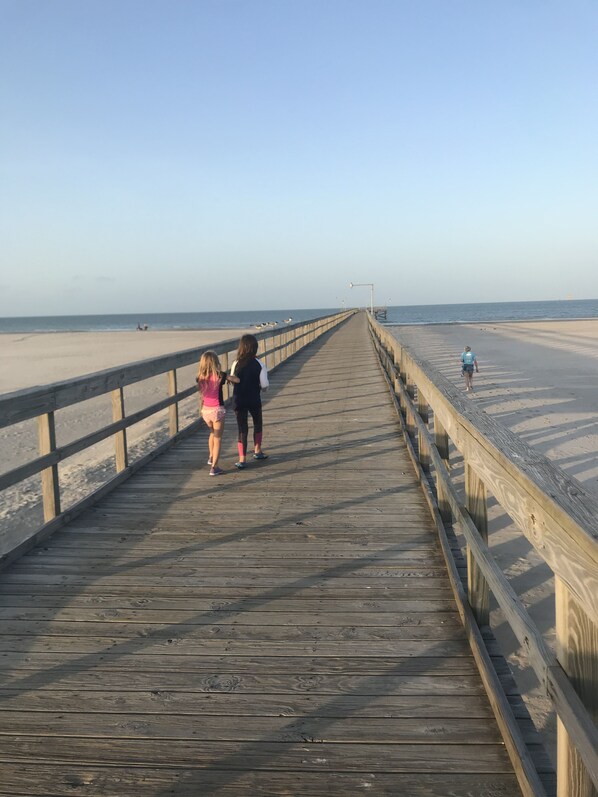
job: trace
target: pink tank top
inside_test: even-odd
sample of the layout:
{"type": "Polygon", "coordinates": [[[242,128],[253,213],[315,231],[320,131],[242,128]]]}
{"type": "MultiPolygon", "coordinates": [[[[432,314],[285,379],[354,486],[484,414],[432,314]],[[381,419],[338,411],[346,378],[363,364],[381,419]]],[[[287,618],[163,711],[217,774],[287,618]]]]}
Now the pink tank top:
{"type": "Polygon", "coordinates": [[[199,388],[203,398],[203,406],[208,407],[216,407],[224,405],[223,404],[222,384],[226,381],[226,374],[223,373],[220,377],[213,377],[207,381],[203,381],[200,383],[199,388]]]}

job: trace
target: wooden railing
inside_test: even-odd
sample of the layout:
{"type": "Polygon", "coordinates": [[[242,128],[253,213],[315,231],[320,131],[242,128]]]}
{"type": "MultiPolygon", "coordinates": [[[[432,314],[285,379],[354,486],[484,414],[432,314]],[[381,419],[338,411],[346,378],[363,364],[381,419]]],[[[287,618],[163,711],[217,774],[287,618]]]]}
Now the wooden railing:
{"type": "Polygon", "coordinates": [[[598,503],[583,487],[475,406],[453,385],[370,317],[372,336],[401,418],[408,446],[436,522],[456,598],[476,658],[524,794],[544,794],[487,654],[478,628],[488,623],[490,589],[519,641],[530,664],[553,704],[558,719],[557,754],[557,788],[559,797],[595,797],[598,793],[598,616],[598,503]],[[491,493],[555,573],[557,656],[553,654],[495,561],[487,544],[487,490],[491,493]],[[457,522],[467,542],[467,586],[462,585],[447,539],[445,523],[457,522]],[[465,507],[451,479],[450,440],[463,458],[465,474],[465,507]]]}
{"type": "MultiPolygon", "coordinates": [[[[0,566],[5,566],[94,503],[183,436],[196,430],[201,424],[199,417],[180,429],[179,403],[197,393],[196,383],[180,388],[176,372],[187,366],[197,364],[202,353],[208,349],[217,351],[224,369],[228,369],[238,345],[238,337],[203,347],[190,349],[118,367],[50,385],[23,390],[0,396],[0,428],[37,418],[40,455],[31,461],[0,475],[0,492],[40,473],[44,524],[30,533],[14,547],[0,555],[0,566]],[[116,476],[66,510],[61,508],[61,492],[58,465],[73,456],[110,437],[114,439],[116,476]],[[67,407],[109,393],[112,398],[112,423],[65,445],[57,445],[55,413],[67,407]],[[169,414],[169,439],[133,463],[129,463],[128,428],[166,409],[169,414]],[[166,374],[168,397],[132,414],[126,414],[124,390],[126,386],[161,375],[166,374]]],[[[344,312],[257,333],[260,356],[271,371],[302,348],[345,320],[353,311],[344,312]]]]}

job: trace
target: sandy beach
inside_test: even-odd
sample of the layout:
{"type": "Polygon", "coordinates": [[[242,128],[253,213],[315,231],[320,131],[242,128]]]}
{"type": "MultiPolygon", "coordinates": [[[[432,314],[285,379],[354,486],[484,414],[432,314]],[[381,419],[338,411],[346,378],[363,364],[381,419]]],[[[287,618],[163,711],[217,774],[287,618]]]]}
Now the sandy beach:
{"type": "Polygon", "coordinates": [[[151,330],[144,332],[131,331],[0,334],[0,393],[5,393],[37,385],[42,385],[161,355],[201,346],[216,341],[238,338],[246,330],[230,329],[175,331],[157,331],[151,330]]]}
{"type": "MultiPolygon", "coordinates": [[[[576,321],[441,325],[393,328],[398,336],[458,386],[463,387],[458,357],[466,343],[477,353],[480,368],[470,400],[584,484],[587,489],[598,494],[598,320],[576,321]]],[[[0,393],[57,381],[154,356],[231,338],[238,338],[242,330],[212,330],[208,331],[81,333],[0,335],[0,393]]],[[[549,568],[492,500],[490,504],[490,541],[495,556],[550,644],[554,642],[554,585],[549,568]]],[[[114,474],[112,441],[108,440],[59,467],[64,506],[70,505],[114,474]]],[[[516,641],[498,610],[494,609],[491,620],[496,634],[508,657],[538,727],[545,732],[549,748],[554,751],[555,725],[549,703],[539,690],[532,672],[526,667],[516,641]]],[[[11,548],[27,528],[41,523],[38,476],[4,493],[0,515],[0,549],[11,548]]],[[[60,444],[79,437],[111,421],[110,396],[85,402],[57,413],[57,432],[60,444]]],[[[4,472],[37,456],[37,429],[34,421],[0,431],[0,452],[4,472]]],[[[167,416],[165,411],[156,419],[129,431],[132,462],[166,437],[167,416]]],[[[163,375],[126,389],[125,396],[129,413],[166,396],[166,379],[163,375]]],[[[182,410],[186,418],[197,417],[197,402],[192,398],[182,410]]],[[[190,368],[180,375],[180,388],[192,383],[194,369],[190,368]]]]}
{"type": "MultiPolygon", "coordinates": [[[[231,339],[236,341],[245,330],[233,329],[184,331],[147,331],[8,334],[0,334],[0,394],[39,385],[44,385],[157,356],[231,339]]],[[[63,509],[75,503],[115,474],[113,441],[108,439],[67,460],[59,466],[63,509]]],[[[0,553],[10,549],[31,529],[43,523],[40,496],[40,480],[37,475],[3,492],[0,507],[0,553]]],[[[107,425],[112,419],[110,396],[106,395],[61,410],[55,415],[58,444],[65,444],[107,425]]],[[[38,450],[36,421],[32,420],[0,430],[0,472],[6,472],[35,458],[38,450]]],[[[167,438],[167,410],[128,429],[129,460],[133,462],[167,438]]],[[[166,374],[130,386],[125,389],[126,409],[130,414],[167,396],[166,374]]],[[[183,425],[197,417],[198,405],[195,397],[180,403],[180,412],[183,425]]],[[[196,369],[191,366],[178,372],[179,390],[193,384],[196,369]]]]}
{"type": "MultiPolygon", "coordinates": [[[[459,358],[465,345],[470,345],[477,356],[481,373],[474,375],[474,393],[470,395],[471,401],[582,483],[587,490],[598,495],[598,319],[569,321],[515,322],[398,327],[392,328],[396,335],[456,385],[463,387],[459,358]]],[[[550,645],[554,646],[554,583],[550,569],[492,499],[489,506],[489,540],[495,557],[550,645]]],[[[500,611],[495,608],[490,619],[496,635],[509,660],[537,726],[544,732],[550,752],[554,755],[556,736],[555,721],[549,702],[539,690],[534,674],[525,664],[516,640],[500,611]]]]}

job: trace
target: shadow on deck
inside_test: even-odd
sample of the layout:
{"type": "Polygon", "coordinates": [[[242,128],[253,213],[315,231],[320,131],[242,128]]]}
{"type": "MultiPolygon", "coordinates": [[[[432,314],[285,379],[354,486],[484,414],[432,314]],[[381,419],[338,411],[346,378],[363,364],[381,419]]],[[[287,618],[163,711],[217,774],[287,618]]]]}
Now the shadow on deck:
{"type": "MultiPolygon", "coordinates": [[[[510,797],[520,792],[456,612],[432,520],[398,432],[398,424],[361,315],[301,352],[276,373],[264,406],[266,460],[235,472],[235,418],[227,418],[220,479],[208,478],[206,438],[200,433],[183,441],[2,574],[0,584],[0,688],[1,706],[0,795],[151,797],[213,795],[434,795],[510,797]]],[[[517,712],[525,714],[505,668],[502,672],[517,712]]]]}

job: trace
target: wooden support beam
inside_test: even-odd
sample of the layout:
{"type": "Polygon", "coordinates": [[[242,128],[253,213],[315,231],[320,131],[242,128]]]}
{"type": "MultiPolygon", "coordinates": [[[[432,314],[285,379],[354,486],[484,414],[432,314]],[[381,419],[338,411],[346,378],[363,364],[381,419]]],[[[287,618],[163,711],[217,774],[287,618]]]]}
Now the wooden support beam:
{"type": "MultiPolygon", "coordinates": [[[[59,465],[55,464],[41,471],[42,491],[44,521],[48,522],[60,514],[61,509],[60,502],[60,491],[58,469],[59,465]]],[[[56,448],[56,440],[54,412],[49,412],[38,417],[38,430],[39,452],[42,456],[54,452],[56,448]]]]}
{"type": "MultiPolygon", "coordinates": [[[[128,458],[126,430],[124,430],[114,433],[116,471],[119,473],[127,468],[128,464],[128,458]]],[[[112,413],[113,421],[116,422],[125,418],[124,391],[122,387],[112,390],[112,413]]]]}
{"type": "Polygon", "coordinates": [[[413,412],[413,404],[415,397],[415,385],[408,370],[405,375],[405,381],[407,393],[411,400],[410,404],[406,408],[406,415],[407,427],[410,438],[414,438],[416,434],[416,427],[413,412]]]}
{"type": "MultiPolygon", "coordinates": [[[[428,440],[428,436],[422,432],[418,432],[418,450],[420,463],[425,473],[429,472],[431,460],[428,440]]],[[[429,406],[422,392],[418,388],[417,397],[417,407],[419,415],[426,427],[429,425],[429,406]]]]}
{"type": "MultiPolygon", "coordinates": [[[[557,657],[582,702],[592,718],[598,725],[598,626],[592,622],[560,578],[555,577],[556,623],[557,657]]],[[[579,751],[573,745],[563,724],[559,718],[557,729],[557,797],[598,797],[598,790],[592,781],[592,777],[584,765],[579,751]]]]}
{"type": "MultiPolygon", "coordinates": [[[[229,371],[229,352],[223,352],[219,357],[221,365],[222,370],[228,373],[229,371]]],[[[231,384],[227,382],[223,387],[223,396],[225,401],[229,399],[231,394],[231,384]]]]}
{"type": "MultiPolygon", "coordinates": [[[[433,420],[435,446],[446,468],[447,472],[450,472],[449,440],[448,435],[442,424],[435,414],[433,420]]],[[[444,523],[449,523],[452,519],[452,515],[450,503],[444,487],[444,481],[436,468],[436,489],[439,512],[444,523]]]]}
{"type": "MultiPolygon", "coordinates": [[[[178,403],[176,402],[169,407],[169,431],[170,437],[174,437],[179,432],[179,412],[178,403]]],[[[168,393],[169,397],[175,396],[177,393],[177,373],[175,369],[168,372],[168,393]]]]}
{"type": "MultiPolygon", "coordinates": [[[[465,472],[466,507],[471,518],[481,537],[486,544],[488,539],[487,502],[485,485],[468,463],[465,463],[465,472]]],[[[487,625],[489,621],[489,591],[488,584],[481,571],[468,544],[467,549],[468,590],[469,601],[479,625],[487,625]]]]}

